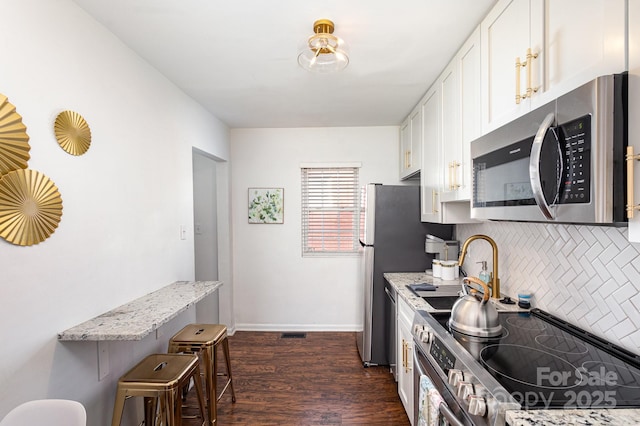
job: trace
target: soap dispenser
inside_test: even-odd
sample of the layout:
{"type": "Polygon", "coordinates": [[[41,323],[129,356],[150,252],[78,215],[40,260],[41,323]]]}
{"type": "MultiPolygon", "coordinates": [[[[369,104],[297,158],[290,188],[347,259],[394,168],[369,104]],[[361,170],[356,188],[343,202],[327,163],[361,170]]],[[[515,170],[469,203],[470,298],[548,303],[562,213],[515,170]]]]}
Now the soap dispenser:
{"type": "Polygon", "coordinates": [[[482,265],[482,269],[478,277],[479,279],[487,284],[491,281],[491,276],[487,269],[487,261],[482,261],[480,262],[475,262],[477,263],[481,263],[482,265]]]}

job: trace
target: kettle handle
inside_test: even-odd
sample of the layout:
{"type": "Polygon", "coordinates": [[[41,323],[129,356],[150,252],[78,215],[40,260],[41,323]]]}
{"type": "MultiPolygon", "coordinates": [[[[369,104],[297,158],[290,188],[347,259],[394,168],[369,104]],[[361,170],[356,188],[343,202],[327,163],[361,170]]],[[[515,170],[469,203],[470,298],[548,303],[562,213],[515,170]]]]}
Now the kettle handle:
{"type": "Polygon", "coordinates": [[[487,303],[490,297],[490,290],[488,284],[478,278],[474,277],[465,277],[462,282],[472,282],[474,283],[482,286],[484,291],[483,298],[481,302],[483,304],[487,303]]]}

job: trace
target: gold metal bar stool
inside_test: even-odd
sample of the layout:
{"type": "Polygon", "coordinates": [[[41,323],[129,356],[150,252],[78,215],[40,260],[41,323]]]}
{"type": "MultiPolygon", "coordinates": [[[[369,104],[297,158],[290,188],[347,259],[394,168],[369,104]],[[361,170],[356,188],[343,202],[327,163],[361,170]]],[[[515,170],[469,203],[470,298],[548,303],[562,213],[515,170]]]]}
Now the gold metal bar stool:
{"type": "Polygon", "coordinates": [[[200,363],[198,357],[193,354],[152,354],[145,358],[119,379],[113,413],[112,426],[120,426],[125,400],[131,397],[144,397],[145,425],[150,426],[156,424],[157,401],[159,401],[160,409],[158,414],[162,425],[173,426],[180,426],[182,422],[182,389],[189,384],[191,377],[194,381],[200,407],[200,414],[205,425],[204,399],[200,375],[200,363]]]}
{"type": "Polygon", "coordinates": [[[200,353],[203,359],[209,419],[211,425],[216,424],[217,418],[217,403],[229,386],[231,388],[232,402],[235,403],[236,399],[234,390],[231,370],[228,339],[226,326],[221,324],[191,324],[186,326],[172,337],[169,341],[168,353],[200,353]],[[227,377],[225,384],[218,396],[217,387],[217,348],[220,343],[222,346],[226,363],[226,374],[219,374],[227,377]]]}

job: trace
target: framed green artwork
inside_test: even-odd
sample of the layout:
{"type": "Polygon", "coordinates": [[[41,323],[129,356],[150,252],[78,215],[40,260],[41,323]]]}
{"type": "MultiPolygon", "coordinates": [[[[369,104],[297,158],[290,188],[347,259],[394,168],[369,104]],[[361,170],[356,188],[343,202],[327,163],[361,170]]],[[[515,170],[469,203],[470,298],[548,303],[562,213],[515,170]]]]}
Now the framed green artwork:
{"type": "Polygon", "coordinates": [[[282,224],[284,216],[284,188],[248,188],[248,222],[251,224],[282,224]]]}

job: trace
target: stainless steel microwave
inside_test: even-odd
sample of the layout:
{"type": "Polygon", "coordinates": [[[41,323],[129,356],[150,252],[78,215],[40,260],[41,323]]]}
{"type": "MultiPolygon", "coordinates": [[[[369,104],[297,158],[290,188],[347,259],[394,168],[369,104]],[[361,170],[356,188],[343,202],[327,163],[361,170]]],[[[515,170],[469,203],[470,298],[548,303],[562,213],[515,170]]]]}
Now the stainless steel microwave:
{"type": "Polygon", "coordinates": [[[472,194],[471,217],[476,219],[593,224],[617,224],[625,222],[625,204],[626,172],[624,159],[627,142],[627,73],[600,77],[471,142],[472,172],[472,194]]]}

